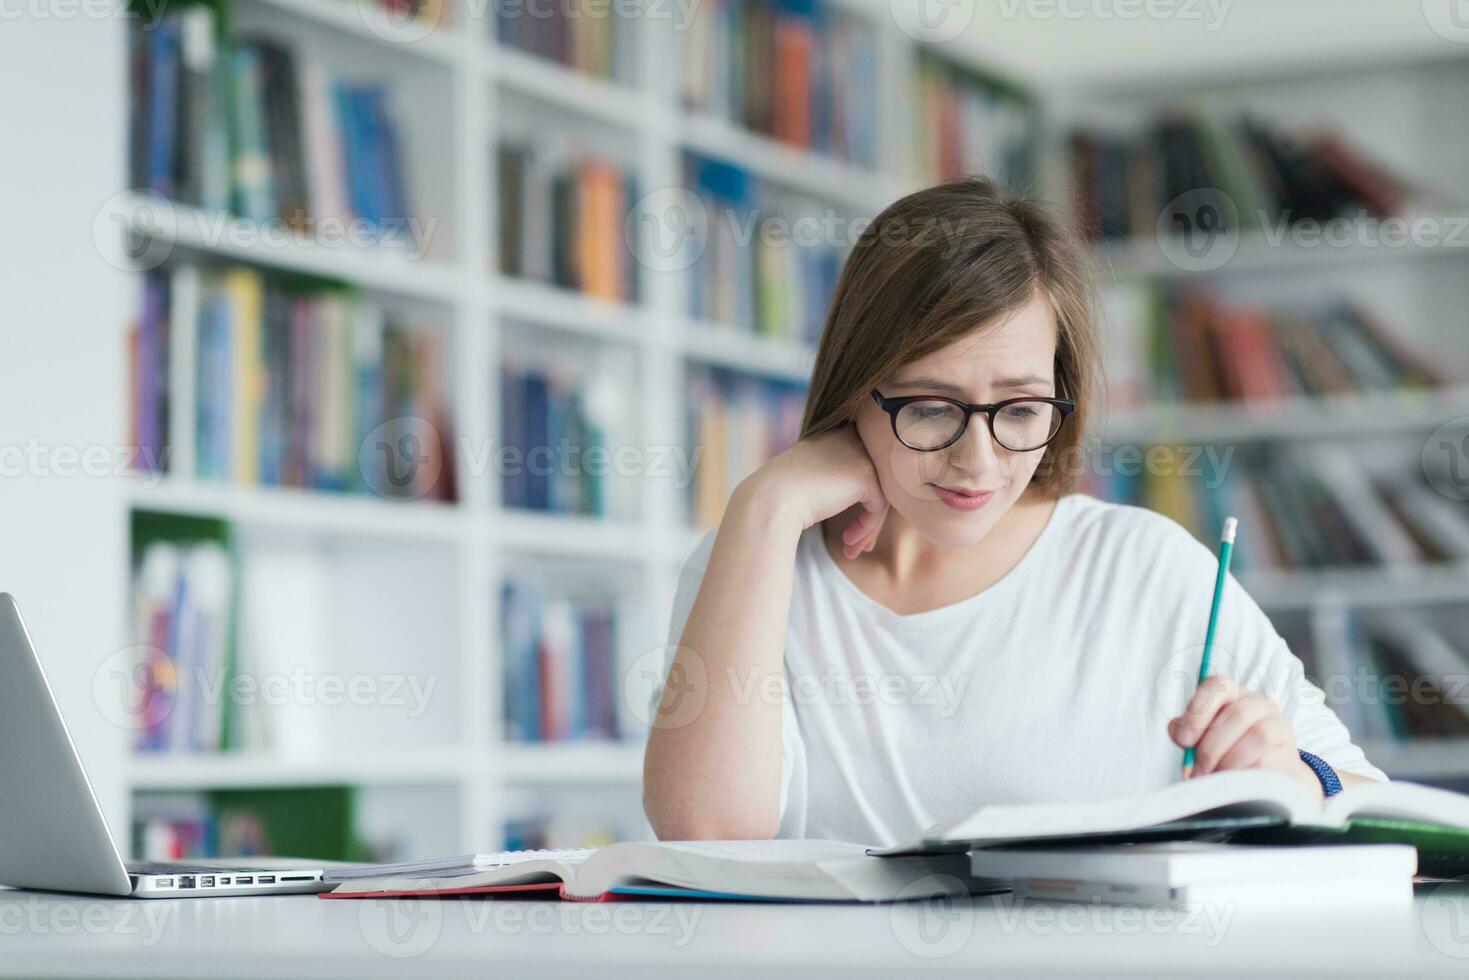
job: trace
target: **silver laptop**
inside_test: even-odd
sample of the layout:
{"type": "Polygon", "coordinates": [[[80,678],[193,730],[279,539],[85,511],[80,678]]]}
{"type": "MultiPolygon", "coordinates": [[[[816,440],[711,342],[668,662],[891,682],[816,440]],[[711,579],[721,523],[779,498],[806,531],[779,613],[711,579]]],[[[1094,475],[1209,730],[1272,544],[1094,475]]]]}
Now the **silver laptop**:
{"type": "Polygon", "coordinates": [[[333,886],[323,880],[326,864],[288,859],[151,863],[124,863],[114,842],[12,596],[0,592],[0,884],[23,888],[149,898],[164,898],[318,892],[333,886]]]}

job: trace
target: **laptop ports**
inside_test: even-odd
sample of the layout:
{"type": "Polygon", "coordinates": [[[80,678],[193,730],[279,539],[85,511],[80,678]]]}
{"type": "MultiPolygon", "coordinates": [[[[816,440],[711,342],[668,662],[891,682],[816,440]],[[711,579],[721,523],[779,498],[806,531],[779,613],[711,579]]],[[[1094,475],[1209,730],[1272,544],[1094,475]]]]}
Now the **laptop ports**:
{"type": "Polygon", "coordinates": [[[196,887],[195,882],[195,876],[191,875],[184,875],[179,877],[177,886],[181,889],[193,889],[196,887]]]}
{"type": "Polygon", "coordinates": [[[235,879],[235,885],[250,885],[254,883],[254,876],[237,876],[235,879]]]}
{"type": "Polygon", "coordinates": [[[257,883],[261,885],[273,884],[277,881],[274,875],[259,875],[257,878],[257,883]]]}
{"type": "Polygon", "coordinates": [[[215,881],[215,876],[201,876],[199,879],[199,888],[210,888],[214,887],[215,881]]]}

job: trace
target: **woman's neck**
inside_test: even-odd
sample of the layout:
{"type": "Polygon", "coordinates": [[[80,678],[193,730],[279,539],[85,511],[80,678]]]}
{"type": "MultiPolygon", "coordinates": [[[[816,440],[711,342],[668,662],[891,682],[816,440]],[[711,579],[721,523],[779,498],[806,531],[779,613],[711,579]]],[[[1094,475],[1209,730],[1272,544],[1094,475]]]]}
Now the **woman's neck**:
{"type": "Polygon", "coordinates": [[[938,608],[977,593],[1003,578],[1021,560],[1047,524],[1057,498],[1036,485],[1031,485],[980,542],[966,548],[948,548],[929,541],[895,511],[890,510],[873,551],[848,561],[842,551],[841,522],[828,520],[822,528],[829,554],[855,584],[874,599],[902,614],[938,608]]]}

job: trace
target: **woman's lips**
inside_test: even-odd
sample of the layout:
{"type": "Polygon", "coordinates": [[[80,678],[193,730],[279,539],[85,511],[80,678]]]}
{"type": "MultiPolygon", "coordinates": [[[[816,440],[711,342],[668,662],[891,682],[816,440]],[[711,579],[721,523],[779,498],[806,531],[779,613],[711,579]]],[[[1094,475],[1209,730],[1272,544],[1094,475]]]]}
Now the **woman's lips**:
{"type": "Polygon", "coordinates": [[[994,495],[994,491],[972,491],[968,492],[933,484],[939,500],[954,509],[964,511],[974,511],[984,506],[994,495]]]}

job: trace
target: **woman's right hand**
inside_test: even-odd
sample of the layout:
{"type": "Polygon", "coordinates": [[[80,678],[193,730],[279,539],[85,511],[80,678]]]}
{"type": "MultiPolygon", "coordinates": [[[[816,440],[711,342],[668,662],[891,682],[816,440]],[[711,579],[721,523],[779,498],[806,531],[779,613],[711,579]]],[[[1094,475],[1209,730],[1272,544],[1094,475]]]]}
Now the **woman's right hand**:
{"type": "Polygon", "coordinates": [[[877,471],[853,425],[847,425],[801,441],[768,461],[739,485],[735,494],[775,504],[803,529],[854,508],[855,514],[843,531],[843,552],[849,560],[874,547],[890,506],[881,488],[877,471]]]}

